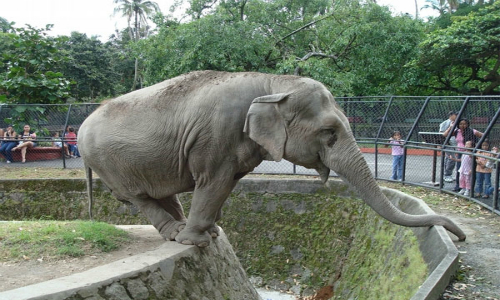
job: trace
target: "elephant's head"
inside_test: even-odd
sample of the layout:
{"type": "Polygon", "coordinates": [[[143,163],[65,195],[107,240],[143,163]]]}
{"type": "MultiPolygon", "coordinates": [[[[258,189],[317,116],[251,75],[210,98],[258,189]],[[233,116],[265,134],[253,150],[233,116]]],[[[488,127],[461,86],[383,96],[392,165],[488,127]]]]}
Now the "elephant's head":
{"type": "Polygon", "coordinates": [[[254,99],[247,114],[244,131],[248,133],[249,137],[265,149],[273,160],[278,161],[284,158],[293,163],[309,168],[313,168],[317,170],[323,182],[326,182],[331,169],[345,181],[354,186],[367,204],[383,217],[392,222],[400,225],[413,227],[441,225],[454,234],[461,240],[465,240],[465,235],[461,229],[446,217],[437,215],[410,215],[401,211],[390,202],[382,192],[376,182],[362,154],[359,149],[352,133],[347,119],[329,91],[322,85],[314,80],[302,79],[289,92],[272,94],[254,99]]]}

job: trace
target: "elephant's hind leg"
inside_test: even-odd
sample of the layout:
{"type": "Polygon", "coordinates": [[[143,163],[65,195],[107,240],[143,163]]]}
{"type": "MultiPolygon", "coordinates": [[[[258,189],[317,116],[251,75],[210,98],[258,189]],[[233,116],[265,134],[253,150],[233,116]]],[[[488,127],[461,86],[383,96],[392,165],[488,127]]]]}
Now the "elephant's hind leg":
{"type": "Polygon", "coordinates": [[[149,219],[151,223],[159,232],[166,240],[174,240],[177,235],[184,227],[186,223],[185,218],[183,219],[176,210],[174,216],[165,209],[160,203],[162,203],[165,201],[158,201],[157,199],[149,198],[143,199],[137,199],[131,202],[136,204],[142,213],[149,219]]]}
{"type": "Polygon", "coordinates": [[[187,220],[184,214],[184,211],[182,206],[179,200],[178,199],[177,195],[173,195],[166,198],[157,200],[160,205],[171,215],[173,216],[175,220],[182,222],[186,222],[187,220]]]}

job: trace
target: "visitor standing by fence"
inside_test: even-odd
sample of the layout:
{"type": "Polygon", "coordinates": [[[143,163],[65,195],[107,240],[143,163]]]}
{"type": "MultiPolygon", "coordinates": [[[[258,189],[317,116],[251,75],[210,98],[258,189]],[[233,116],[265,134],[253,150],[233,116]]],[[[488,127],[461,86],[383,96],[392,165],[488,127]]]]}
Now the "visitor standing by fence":
{"type": "Polygon", "coordinates": [[[403,162],[404,147],[402,146],[404,142],[401,138],[401,133],[398,131],[394,131],[391,137],[389,142],[392,146],[392,155],[393,159],[391,180],[402,180],[403,162]]]}
{"type": "MultiPolygon", "coordinates": [[[[456,155],[450,152],[445,153],[444,168],[444,182],[453,182],[454,180],[452,176],[456,163],[452,158],[456,155]]],[[[448,114],[448,119],[442,122],[439,127],[439,132],[444,133],[448,129],[454,126],[457,115],[456,111],[450,111],[448,114]]],[[[449,140],[449,146],[453,147],[453,148],[457,145],[456,141],[455,136],[451,136],[449,140]]]]}
{"type": "Polygon", "coordinates": [[[458,193],[467,196],[471,196],[472,184],[473,158],[471,154],[474,143],[470,140],[465,143],[466,149],[463,150],[467,153],[462,154],[460,159],[457,159],[457,161],[461,162],[460,166],[458,170],[459,176],[459,186],[461,189],[458,193]]]}
{"type": "Polygon", "coordinates": [[[480,155],[476,157],[476,186],[475,190],[476,194],[475,197],[478,198],[482,196],[483,199],[488,199],[490,196],[492,191],[491,188],[491,176],[493,168],[492,164],[487,162],[492,162],[491,160],[480,156],[488,156],[493,158],[494,154],[490,153],[490,144],[488,139],[485,139],[481,145],[481,151],[476,154],[480,155]]]}
{"type": "MultiPolygon", "coordinates": [[[[482,137],[483,133],[471,128],[470,127],[470,123],[468,119],[462,118],[458,124],[458,128],[451,132],[452,126],[449,127],[443,134],[446,138],[450,134],[455,137],[457,144],[457,151],[465,151],[465,145],[467,141],[471,141],[475,145],[477,139],[482,137]]],[[[457,172],[455,188],[452,190],[457,192],[460,191],[459,180],[460,180],[459,176],[461,175],[457,172]]],[[[462,154],[458,153],[455,161],[457,161],[457,170],[461,167],[462,162],[461,157],[462,154]]]]}

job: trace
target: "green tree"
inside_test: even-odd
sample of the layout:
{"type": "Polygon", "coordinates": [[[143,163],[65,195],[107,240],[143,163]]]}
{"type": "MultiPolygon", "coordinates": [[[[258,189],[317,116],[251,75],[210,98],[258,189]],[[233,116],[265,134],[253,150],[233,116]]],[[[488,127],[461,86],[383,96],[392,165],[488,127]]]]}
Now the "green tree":
{"type": "Polygon", "coordinates": [[[69,79],[73,82],[71,89],[71,96],[79,100],[88,99],[94,102],[97,98],[115,94],[114,88],[118,79],[118,75],[113,70],[110,50],[95,37],[88,38],[84,33],[72,32],[70,37],[62,39],[60,48],[64,53],[67,59],[60,63],[60,71],[69,79]]]}
{"type": "MultiPolygon", "coordinates": [[[[416,49],[424,34],[425,24],[408,16],[401,16],[393,17],[388,9],[372,3],[363,5],[350,0],[342,5],[334,6],[331,11],[332,17],[317,23],[303,32],[303,37],[295,36],[303,41],[300,48],[296,48],[286,59],[281,61],[278,65],[280,72],[285,73],[296,73],[314,78],[322,82],[331,88],[334,95],[343,96],[359,95],[400,94],[405,92],[406,83],[402,80],[405,71],[402,67],[417,54],[416,49]]],[[[298,44],[295,40],[289,41],[298,44]]]]}
{"type": "Polygon", "coordinates": [[[452,18],[453,23],[449,27],[431,32],[426,39],[420,46],[421,50],[420,54],[411,65],[420,75],[421,82],[417,83],[421,88],[437,93],[452,94],[480,94],[487,95],[500,93],[500,2],[496,2],[481,9],[477,12],[473,12],[466,16],[452,18]]]}
{"type": "Polygon", "coordinates": [[[135,72],[135,55],[130,45],[132,45],[130,37],[128,33],[128,29],[124,29],[121,31],[116,31],[104,45],[110,56],[109,58],[113,73],[118,76],[117,81],[113,81],[113,92],[117,94],[123,94],[129,91],[133,83],[135,72]]]}
{"type": "Polygon", "coordinates": [[[333,2],[321,0],[309,1],[234,1],[223,1],[217,6],[204,10],[200,17],[188,23],[182,23],[169,19],[157,21],[158,34],[140,42],[140,47],[145,59],[145,83],[150,84],[194,70],[205,69],[233,71],[258,71],[309,76],[326,84],[337,95],[357,95],[392,94],[403,91],[407,84],[401,81],[406,70],[401,67],[415,57],[418,43],[422,40],[426,27],[424,23],[406,16],[392,17],[390,11],[373,3],[342,0],[333,2]]]}
{"type": "Polygon", "coordinates": [[[58,39],[46,36],[52,25],[47,25],[45,29],[37,29],[28,25],[26,28],[16,28],[14,33],[4,34],[2,38],[7,45],[1,58],[4,71],[0,76],[0,90],[4,91],[1,101],[9,103],[17,103],[21,104],[34,103],[57,103],[64,102],[69,95],[69,81],[64,77],[62,73],[56,71],[56,65],[62,58],[57,49],[58,39]]]}
{"type": "MultiPolygon", "coordinates": [[[[158,4],[152,1],[134,0],[114,0],[114,4],[118,4],[114,11],[115,14],[120,13],[127,19],[130,37],[134,42],[138,42],[141,36],[147,36],[148,29],[147,20],[147,16],[155,12],[159,12],[160,10],[158,4]],[[132,19],[133,21],[133,27],[132,24],[132,19]]],[[[136,90],[139,78],[139,58],[135,57],[135,71],[133,84],[131,90],[136,90]]]]}
{"type": "Polygon", "coordinates": [[[0,33],[4,33],[13,32],[14,30],[13,25],[16,23],[12,22],[8,22],[5,18],[0,17],[0,33]]]}

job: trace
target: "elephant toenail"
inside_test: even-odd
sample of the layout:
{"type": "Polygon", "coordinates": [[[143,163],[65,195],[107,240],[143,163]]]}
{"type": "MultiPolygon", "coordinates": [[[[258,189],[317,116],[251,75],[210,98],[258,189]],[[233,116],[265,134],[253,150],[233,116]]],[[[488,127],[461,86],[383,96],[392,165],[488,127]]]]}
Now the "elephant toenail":
{"type": "Polygon", "coordinates": [[[203,248],[208,246],[210,244],[207,242],[202,242],[196,246],[199,246],[197,247],[203,248]]]}
{"type": "Polygon", "coordinates": [[[181,243],[185,245],[194,245],[192,244],[194,243],[189,240],[183,240],[181,243]]]}

